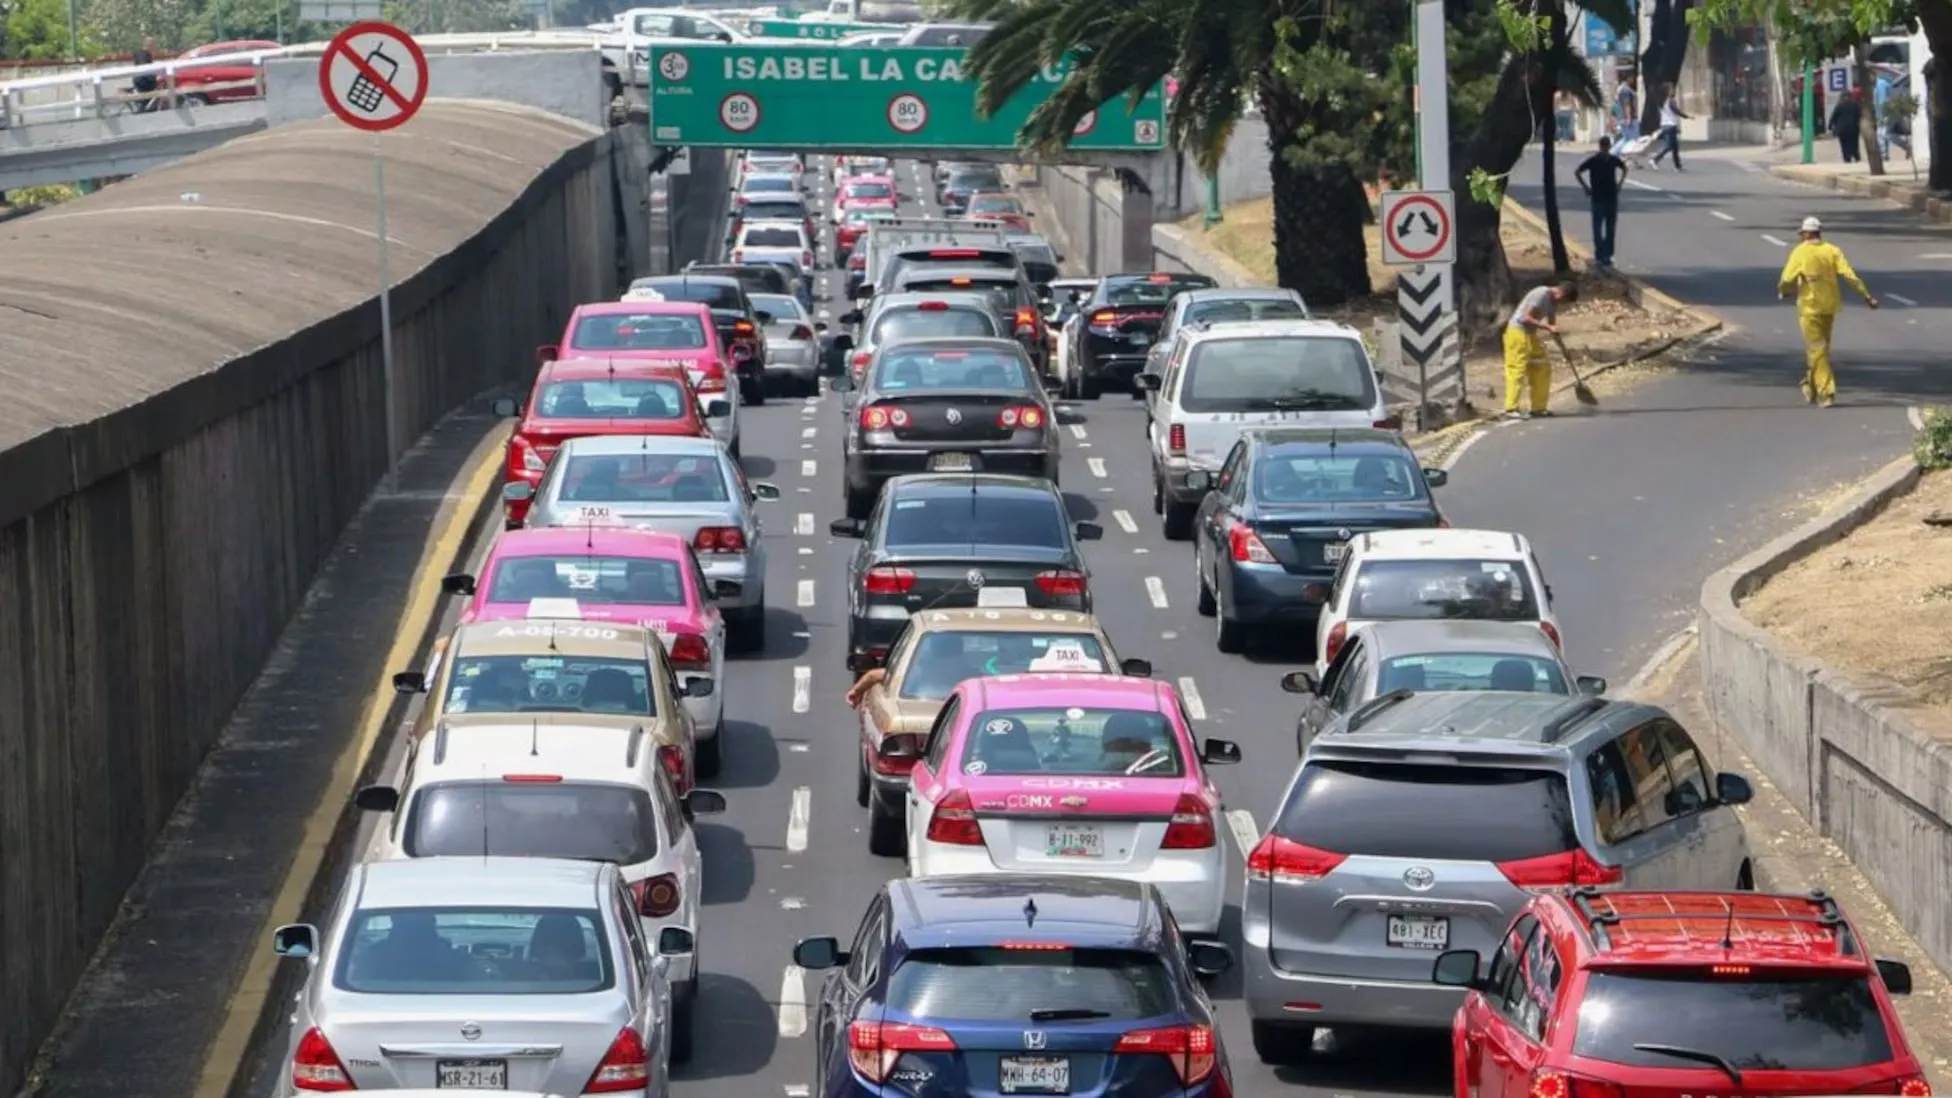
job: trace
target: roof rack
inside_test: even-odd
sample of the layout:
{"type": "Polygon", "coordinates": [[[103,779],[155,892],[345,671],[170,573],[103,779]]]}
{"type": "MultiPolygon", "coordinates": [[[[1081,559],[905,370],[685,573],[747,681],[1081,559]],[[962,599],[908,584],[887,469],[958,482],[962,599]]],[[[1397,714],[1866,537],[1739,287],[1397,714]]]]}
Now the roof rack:
{"type": "MultiPolygon", "coordinates": [[[[1668,911],[1619,912],[1609,901],[1609,910],[1603,912],[1595,909],[1594,900],[1610,896],[1611,891],[1593,886],[1584,886],[1568,890],[1568,899],[1589,928],[1599,949],[1611,948],[1610,928],[1638,920],[1660,920],[1741,921],[1799,924],[1820,927],[1834,934],[1841,955],[1858,955],[1858,945],[1835,899],[1821,888],[1800,894],[1778,894],[1777,899],[1804,899],[1818,908],[1816,915],[1800,915],[1785,911],[1773,913],[1765,911],[1736,912],[1726,897],[1715,894],[1680,892],[1663,894],[1668,911]],[[1722,901],[1722,910],[1675,911],[1673,899],[1692,895],[1713,895],[1722,901]]],[[[1751,896],[1768,897],[1770,893],[1744,893],[1751,896]]]]}
{"type": "Polygon", "coordinates": [[[1604,697],[1588,696],[1570,701],[1555,711],[1542,727],[1540,738],[1543,743],[1557,743],[1570,731],[1610,705],[1610,701],[1604,697]]]}
{"type": "Polygon", "coordinates": [[[1348,718],[1344,726],[1344,732],[1355,732],[1362,726],[1385,710],[1414,696],[1415,692],[1407,689],[1396,689],[1377,696],[1356,709],[1348,718]]]}

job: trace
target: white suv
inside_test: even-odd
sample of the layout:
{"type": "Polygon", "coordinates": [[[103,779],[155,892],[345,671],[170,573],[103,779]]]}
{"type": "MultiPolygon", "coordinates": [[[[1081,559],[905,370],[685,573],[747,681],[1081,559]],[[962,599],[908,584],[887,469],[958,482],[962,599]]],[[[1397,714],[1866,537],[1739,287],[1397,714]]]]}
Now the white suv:
{"type": "Polygon", "coordinates": [[[1354,628],[1374,621],[1456,619],[1534,623],[1562,651],[1563,639],[1552,605],[1552,591],[1525,536],[1501,531],[1443,528],[1376,531],[1350,540],[1317,623],[1316,672],[1319,682],[1354,628]]]}
{"type": "Polygon", "coordinates": [[[1197,470],[1215,474],[1244,430],[1275,426],[1392,428],[1379,379],[1358,331],[1347,325],[1325,320],[1278,320],[1191,327],[1182,331],[1161,375],[1140,374],[1139,385],[1155,394],[1148,431],[1151,454],[1155,512],[1161,515],[1165,537],[1175,540],[1190,538],[1194,514],[1206,490],[1187,487],[1187,475],[1197,470]]]}

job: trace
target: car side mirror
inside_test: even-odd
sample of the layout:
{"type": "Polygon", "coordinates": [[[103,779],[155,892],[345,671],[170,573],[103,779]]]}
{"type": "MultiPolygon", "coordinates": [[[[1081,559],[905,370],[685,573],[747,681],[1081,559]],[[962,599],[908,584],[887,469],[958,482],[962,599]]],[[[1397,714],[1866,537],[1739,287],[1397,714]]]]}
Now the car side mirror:
{"type": "Polygon", "coordinates": [[[761,325],[765,325],[773,323],[776,319],[775,315],[769,311],[759,310],[754,310],[755,322],[761,325]]]}
{"type": "Polygon", "coordinates": [[[1188,962],[1198,977],[1205,979],[1213,979],[1228,972],[1234,965],[1233,951],[1224,943],[1202,940],[1187,943],[1188,962]]]}
{"type": "Polygon", "coordinates": [[[1149,660],[1138,658],[1130,658],[1120,661],[1120,674],[1131,677],[1149,678],[1153,672],[1153,666],[1149,660]]]}
{"type": "Polygon", "coordinates": [[[727,801],[724,795],[716,790],[704,789],[692,789],[682,797],[682,806],[688,816],[719,814],[727,810],[727,801]]]}
{"type": "Polygon", "coordinates": [[[783,496],[779,487],[769,482],[753,482],[750,486],[754,498],[761,501],[772,502],[777,501],[783,496]]]}
{"type": "Polygon", "coordinates": [[[851,518],[831,520],[829,527],[830,535],[838,538],[859,539],[865,535],[865,520],[851,518]]]}
{"type": "Polygon", "coordinates": [[[723,418],[730,415],[732,411],[730,403],[722,399],[709,401],[704,407],[704,416],[709,419],[723,418]]]}
{"type": "Polygon", "coordinates": [[[852,653],[847,657],[846,666],[851,673],[858,675],[880,668],[884,666],[884,658],[868,653],[852,653]]]}
{"type": "Polygon", "coordinates": [[[690,679],[685,685],[685,694],[686,698],[702,699],[711,697],[715,691],[715,682],[712,678],[703,676],[690,679]]]}
{"type": "Polygon", "coordinates": [[[921,750],[912,737],[903,735],[884,737],[876,751],[880,758],[891,760],[913,760],[921,758],[921,750]]]}
{"type": "Polygon", "coordinates": [[[695,952],[695,938],[692,932],[682,927],[665,927],[660,930],[656,945],[657,955],[664,956],[688,955],[695,952]]]}
{"type": "Polygon", "coordinates": [[[392,681],[394,688],[398,693],[407,694],[425,693],[427,689],[427,682],[425,674],[419,671],[404,671],[393,674],[392,681]]]}
{"type": "Polygon", "coordinates": [[[1576,687],[1579,693],[1591,696],[1599,696],[1605,693],[1608,683],[1604,677],[1594,676],[1578,676],[1575,681],[1576,687]]]}
{"type": "Polygon", "coordinates": [[[507,398],[499,398],[491,402],[490,408],[492,414],[500,418],[514,418],[520,414],[520,407],[517,401],[507,398]]]}
{"type": "Polygon", "coordinates": [[[441,588],[444,594],[463,596],[471,596],[475,594],[477,587],[475,577],[469,574],[459,573],[445,576],[441,582],[441,588]]]}
{"type": "Polygon", "coordinates": [[[359,789],[354,796],[354,806],[364,812],[390,813],[397,811],[400,801],[399,791],[394,787],[382,785],[374,785],[359,789]]]}
{"type": "MultiPolygon", "coordinates": [[[[847,325],[858,325],[862,322],[863,318],[862,312],[857,309],[842,314],[837,318],[840,323],[847,325]]],[[[835,344],[838,345],[838,339],[835,344]]]]}
{"type": "Polygon", "coordinates": [[[1456,987],[1483,991],[1487,983],[1479,977],[1481,958],[1477,950],[1448,950],[1438,956],[1433,964],[1432,981],[1441,986],[1456,987]]]}
{"type": "Polygon", "coordinates": [[[804,970],[815,971],[834,968],[849,963],[849,954],[839,948],[837,939],[833,937],[814,937],[800,940],[794,947],[792,956],[796,965],[804,970]]]}
{"type": "Polygon", "coordinates": [[[505,484],[502,491],[502,497],[505,502],[516,503],[528,502],[533,499],[535,492],[534,486],[524,481],[516,481],[505,484]]]}
{"type": "Polygon", "coordinates": [[[1898,960],[1883,958],[1877,958],[1874,962],[1879,975],[1884,982],[1888,992],[1893,995],[1909,995],[1913,989],[1913,977],[1908,965],[1898,960]]]}
{"type": "Polygon", "coordinates": [[[1424,468],[1423,473],[1427,486],[1434,489],[1446,486],[1448,482],[1448,470],[1436,468],[1424,468]]]}
{"type": "Polygon", "coordinates": [[[739,582],[725,579],[717,579],[711,583],[711,594],[716,599],[736,599],[743,593],[743,584],[739,582]]]}
{"type": "Polygon", "coordinates": [[[536,348],[535,356],[538,366],[558,360],[560,353],[559,345],[541,345],[536,348]]]}
{"type": "Polygon", "coordinates": [[[1315,695],[1319,693],[1319,683],[1311,671],[1293,671],[1283,675],[1280,681],[1281,687],[1285,692],[1302,695],[1315,695]]]}
{"type": "Polygon", "coordinates": [[[309,924],[288,924],[274,929],[272,946],[274,954],[283,957],[310,958],[316,956],[318,932],[316,926],[309,924]]]}
{"type": "Polygon", "coordinates": [[[1211,765],[1227,765],[1240,763],[1242,757],[1241,750],[1238,744],[1232,741],[1216,738],[1206,738],[1202,748],[1202,762],[1211,765]]]}
{"type": "Polygon", "coordinates": [[[1734,806],[1748,803],[1753,799],[1754,793],[1753,786],[1745,776],[1738,774],[1725,772],[1717,774],[1715,782],[1716,798],[1719,804],[1734,806]]]}
{"type": "Polygon", "coordinates": [[[1136,378],[1139,388],[1156,393],[1161,388],[1161,379],[1157,374],[1141,373],[1136,378]]]}
{"type": "Polygon", "coordinates": [[[1101,540],[1104,535],[1103,527],[1099,524],[1088,522],[1080,522],[1074,525],[1074,535],[1078,541],[1094,541],[1101,540]]]}
{"type": "Polygon", "coordinates": [[[1207,471],[1195,470],[1188,473],[1186,477],[1186,486],[1190,491],[1203,492],[1212,490],[1212,477],[1207,471]]]}

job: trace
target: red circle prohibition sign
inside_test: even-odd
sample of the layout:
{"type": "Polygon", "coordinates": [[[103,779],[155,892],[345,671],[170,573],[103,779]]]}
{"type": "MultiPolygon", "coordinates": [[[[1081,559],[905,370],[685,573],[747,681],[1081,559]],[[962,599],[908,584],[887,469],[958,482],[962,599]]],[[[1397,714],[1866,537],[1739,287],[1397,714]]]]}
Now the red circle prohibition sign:
{"type": "Polygon", "coordinates": [[[319,87],[324,102],[340,120],[355,128],[377,133],[395,128],[412,119],[427,97],[429,83],[427,58],[419,45],[408,32],[385,22],[368,21],[351,24],[334,37],[321,56],[319,68],[319,87]],[[351,93],[343,93],[334,86],[333,75],[336,60],[343,58],[352,65],[358,76],[351,93]],[[371,106],[345,102],[345,95],[357,93],[370,84],[380,98],[371,106]],[[410,96],[402,94],[392,81],[409,67],[416,75],[410,96]],[[367,36],[378,36],[388,41],[362,57],[355,42],[367,36]],[[406,56],[406,63],[382,55],[386,44],[396,45],[406,56]],[[379,101],[392,104],[396,113],[379,117],[370,116],[379,101]]]}
{"type": "Polygon", "coordinates": [[[1427,262],[1442,253],[1450,241],[1452,232],[1451,220],[1441,203],[1433,197],[1419,193],[1394,203],[1389,221],[1384,227],[1395,250],[1406,259],[1418,263],[1427,262]],[[1407,210],[1426,206],[1440,230],[1434,243],[1426,250],[1417,250],[1406,247],[1401,240],[1397,226],[1407,210]]]}

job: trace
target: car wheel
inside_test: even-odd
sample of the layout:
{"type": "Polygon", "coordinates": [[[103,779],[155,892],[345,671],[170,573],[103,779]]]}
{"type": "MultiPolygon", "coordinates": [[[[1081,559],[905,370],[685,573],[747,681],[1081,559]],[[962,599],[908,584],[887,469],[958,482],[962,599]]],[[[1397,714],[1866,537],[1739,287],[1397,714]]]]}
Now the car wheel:
{"type": "Polygon", "coordinates": [[[1080,372],[1079,378],[1080,398],[1086,400],[1098,400],[1102,394],[1102,388],[1101,384],[1086,376],[1080,372]]]}
{"type": "Polygon", "coordinates": [[[1312,1048],[1315,1027],[1284,1025],[1255,1019],[1251,1024],[1252,1041],[1256,1054],[1263,1063],[1274,1066],[1291,1066],[1304,1062],[1312,1048]]]}
{"type": "Polygon", "coordinates": [[[670,1060],[675,1063],[688,1063],[693,1054],[693,1019],[695,1012],[696,990],[682,1004],[674,1006],[671,1034],[670,1060]]]}
{"type": "Polygon", "coordinates": [[[1162,501],[1162,533],[1167,540],[1176,541],[1190,540],[1198,505],[1177,502],[1165,497],[1162,501]]]}
{"type": "Polygon", "coordinates": [[[1160,515],[1164,514],[1165,498],[1163,480],[1155,467],[1152,479],[1153,490],[1151,504],[1154,515],[1160,515]]]}
{"type": "Polygon", "coordinates": [[[1241,654],[1247,646],[1248,629],[1244,624],[1226,615],[1224,605],[1219,603],[1216,591],[1215,598],[1215,609],[1216,631],[1215,639],[1216,649],[1223,654],[1241,654]]]}
{"type": "Polygon", "coordinates": [[[872,790],[872,783],[864,756],[862,756],[858,770],[856,795],[857,805],[864,808],[869,807],[872,790]]]}
{"type": "Polygon", "coordinates": [[[1214,594],[1205,577],[1197,548],[1193,555],[1197,586],[1196,609],[1199,616],[1210,617],[1216,613],[1217,606],[1214,594]]]}
{"type": "Polygon", "coordinates": [[[208,96],[200,93],[193,93],[186,95],[180,96],[179,101],[182,105],[195,108],[210,106],[211,101],[208,96]]]}
{"type": "Polygon", "coordinates": [[[867,809],[869,817],[868,842],[870,853],[882,857],[900,857],[906,854],[906,841],[903,818],[899,813],[887,811],[881,805],[878,798],[871,798],[867,809]]]}
{"type": "Polygon", "coordinates": [[[709,780],[717,777],[722,767],[722,746],[724,735],[723,718],[713,737],[699,741],[696,745],[694,767],[697,777],[701,780],[709,780]]]}
{"type": "Polygon", "coordinates": [[[762,382],[748,386],[744,395],[745,402],[754,406],[763,406],[766,402],[765,388],[762,382]]]}

